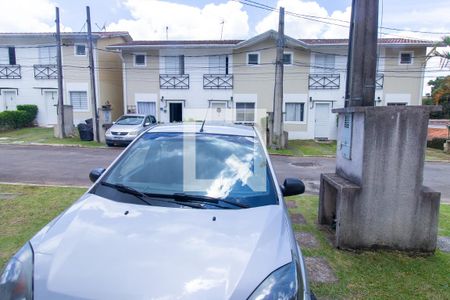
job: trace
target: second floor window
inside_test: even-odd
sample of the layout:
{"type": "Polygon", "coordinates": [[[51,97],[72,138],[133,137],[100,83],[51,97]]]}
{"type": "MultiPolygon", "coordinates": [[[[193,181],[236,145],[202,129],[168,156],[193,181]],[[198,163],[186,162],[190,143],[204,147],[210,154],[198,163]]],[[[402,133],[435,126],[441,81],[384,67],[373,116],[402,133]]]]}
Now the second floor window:
{"type": "Polygon", "coordinates": [[[40,48],[39,49],[39,63],[45,65],[52,65],[56,64],[56,62],[57,48],[53,46],[44,46],[40,48]]]}
{"type": "Polygon", "coordinates": [[[78,56],[85,56],[86,54],[86,45],[84,44],[75,44],[75,55],[78,56]]]}
{"type": "Polygon", "coordinates": [[[165,59],[165,74],[169,74],[184,75],[185,73],[185,59],[184,55],[180,55],[178,56],[166,56],[165,59]]]}
{"type": "Polygon", "coordinates": [[[135,54],[134,57],[134,65],[137,66],[146,66],[146,55],[144,54],[135,54]]]}
{"type": "Polygon", "coordinates": [[[252,65],[258,65],[260,63],[259,60],[259,54],[257,53],[248,53],[247,56],[247,64],[252,65]]]}
{"type": "Polygon", "coordinates": [[[400,52],[400,64],[412,64],[413,54],[412,52],[400,52]]]}
{"type": "Polygon", "coordinates": [[[214,56],[210,56],[209,59],[209,74],[216,74],[218,75],[229,74],[229,60],[228,56],[224,55],[218,55],[214,56]]]}
{"type": "Polygon", "coordinates": [[[11,65],[15,65],[16,63],[15,47],[0,47],[0,64],[11,65]]]}
{"type": "Polygon", "coordinates": [[[335,69],[335,55],[323,54],[315,54],[314,71],[316,73],[324,73],[328,74],[333,73],[337,73],[335,69]]]}
{"type": "Polygon", "coordinates": [[[293,64],[292,57],[292,53],[284,53],[283,56],[283,62],[285,65],[289,65],[293,64]]]}

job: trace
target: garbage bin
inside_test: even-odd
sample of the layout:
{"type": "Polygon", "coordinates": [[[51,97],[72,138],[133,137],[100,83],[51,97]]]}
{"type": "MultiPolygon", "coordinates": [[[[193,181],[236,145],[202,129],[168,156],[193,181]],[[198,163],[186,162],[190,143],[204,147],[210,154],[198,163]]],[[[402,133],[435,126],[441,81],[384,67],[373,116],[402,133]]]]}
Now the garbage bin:
{"type": "Polygon", "coordinates": [[[77,125],[77,126],[80,138],[80,140],[85,141],[93,141],[94,137],[93,132],[93,128],[87,124],[81,123],[77,125]]]}

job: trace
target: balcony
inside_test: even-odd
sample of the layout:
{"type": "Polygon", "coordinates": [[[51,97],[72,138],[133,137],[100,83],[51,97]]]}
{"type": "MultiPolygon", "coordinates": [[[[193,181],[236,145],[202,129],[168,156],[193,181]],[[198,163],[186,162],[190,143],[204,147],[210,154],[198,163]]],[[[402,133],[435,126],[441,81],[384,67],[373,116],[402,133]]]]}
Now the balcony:
{"type": "Polygon", "coordinates": [[[340,87],[340,74],[310,74],[309,77],[309,89],[339,89],[340,87]]]}
{"type": "Polygon", "coordinates": [[[160,77],[160,89],[189,89],[189,75],[187,74],[180,75],[174,74],[162,74],[158,77],[160,77]]]}
{"type": "Polygon", "coordinates": [[[379,73],[377,74],[376,75],[376,89],[383,89],[384,83],[384,74],[380,73],[379,73]]]}
{"type": "Polygon", "coordinates": [[[58,77],[58,73],[57,66],[52,64],[50,65],[34,65],[34,75],[35,79],[57,79],[58,77]]]}
{"type": "Polygon", "coordinates": [[[232,89],[233,87],[233,75],[225,74],[204,74],[203,77],[203,88],[206,89],[232,89]]]}
{"type": "Polygon", "coordinates": [[[0,65],[0,79],[21,79],[21,69],[20,65],[0,65]]]}

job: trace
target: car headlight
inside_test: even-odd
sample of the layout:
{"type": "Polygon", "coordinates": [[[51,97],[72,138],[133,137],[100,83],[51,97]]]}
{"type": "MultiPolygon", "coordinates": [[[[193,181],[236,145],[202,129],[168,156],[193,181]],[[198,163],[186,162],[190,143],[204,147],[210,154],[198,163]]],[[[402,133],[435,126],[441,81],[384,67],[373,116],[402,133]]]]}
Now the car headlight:
{"type": "Polygon", "coordinates": [[[0,299],[5,300],[31,300],[33,291],[33,251],[30,244],[28,242],[9,260],[0,277],[0,299]]]}
{"type": "Polygon", "coordinates": [[[108,129],[105,134],[107,135],[111,135],[111,131],[112,130],[108,129]]]}
{"type": "Polygon", "coordinates": [[[132,131],[128,133],[128,135],[135,136],[139,134],[139,131],[132,131]]]}
{"type": "Polygon", "coordinates": [[[299,274],[296,264],[295,259],[292,262],[285,265],[276,270],[269,275],[256,289],[247,300],[262,300],[277,299],[290,300],[301,299],[303,296],[303,292],[299,290],[303,288],[300,283],[299,274]]]}

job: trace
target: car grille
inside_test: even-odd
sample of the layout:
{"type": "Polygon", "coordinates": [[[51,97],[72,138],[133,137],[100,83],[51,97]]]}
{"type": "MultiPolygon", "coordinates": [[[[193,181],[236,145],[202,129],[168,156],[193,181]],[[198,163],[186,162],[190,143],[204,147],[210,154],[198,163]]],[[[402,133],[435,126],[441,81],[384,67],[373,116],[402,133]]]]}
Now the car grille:
{"type": "Polygon", "coordinates": [[[113,132],[112,130],[111,134],[113,135],[117,135],[122,136],[129,134],[126,132],[113,132]]]}

